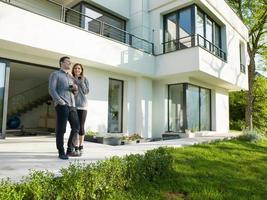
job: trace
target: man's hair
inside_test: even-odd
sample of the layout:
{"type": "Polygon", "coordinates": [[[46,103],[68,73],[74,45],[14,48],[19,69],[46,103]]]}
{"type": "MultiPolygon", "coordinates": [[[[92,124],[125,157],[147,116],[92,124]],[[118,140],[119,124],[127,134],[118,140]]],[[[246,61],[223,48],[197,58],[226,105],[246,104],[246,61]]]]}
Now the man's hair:
{"type": "Polygon", "coordinates": [[[66,56],[62,57],[59,59],[59,65],[61,68],[61,63],[65,61],[65,59],[70,59],[70,57],[66,56]]]}

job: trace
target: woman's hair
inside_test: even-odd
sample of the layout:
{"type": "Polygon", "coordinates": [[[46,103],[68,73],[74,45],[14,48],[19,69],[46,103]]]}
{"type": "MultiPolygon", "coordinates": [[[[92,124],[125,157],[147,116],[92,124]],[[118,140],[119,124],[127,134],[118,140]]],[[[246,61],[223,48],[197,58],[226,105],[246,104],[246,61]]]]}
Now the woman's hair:
{"type": "Polygon", "coordinates": [[[80,66],[81,68],[81,76],[83,76],[84,69],[83,68],[82,64],[78,63],[75,63],[72,69],[72,75],[75,76],[74,71],[74,70],[76,66],[80,66]]]}

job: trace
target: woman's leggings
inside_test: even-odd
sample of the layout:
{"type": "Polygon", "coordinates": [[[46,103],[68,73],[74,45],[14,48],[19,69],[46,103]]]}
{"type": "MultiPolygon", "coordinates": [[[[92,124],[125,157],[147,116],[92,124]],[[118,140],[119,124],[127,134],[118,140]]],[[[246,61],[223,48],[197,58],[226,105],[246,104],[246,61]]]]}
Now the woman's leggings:
{"type": "Polygon", "coordinates": [[[80,129],[79,134],[80,135],[82,136],[85,135],[85,131],[84,126],[87,114],[87,110],[81,110],[77,109],[78,116],[80,125],[80,129]]]}

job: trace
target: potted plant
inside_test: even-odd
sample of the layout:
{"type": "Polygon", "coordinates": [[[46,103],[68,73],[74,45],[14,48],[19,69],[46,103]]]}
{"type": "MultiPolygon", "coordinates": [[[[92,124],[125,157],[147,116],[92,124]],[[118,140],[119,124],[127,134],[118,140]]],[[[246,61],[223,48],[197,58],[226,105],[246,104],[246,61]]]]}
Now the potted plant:
{"type": "Polygon", "coordinates": [[[125,136],[127,135],[122,136],[122,144],[127,144],[136,143],[140,143],[143,139],[139,134],[135,133],[129,136],[125,136]]]}
{"type": "Polygon", "coordinates": [[[84,140],[86,141],[93,142],[97,143],[95,142],[97,142],[97,137],[96,139],[97,132],[89,131],[85,134],[84,140]]]}

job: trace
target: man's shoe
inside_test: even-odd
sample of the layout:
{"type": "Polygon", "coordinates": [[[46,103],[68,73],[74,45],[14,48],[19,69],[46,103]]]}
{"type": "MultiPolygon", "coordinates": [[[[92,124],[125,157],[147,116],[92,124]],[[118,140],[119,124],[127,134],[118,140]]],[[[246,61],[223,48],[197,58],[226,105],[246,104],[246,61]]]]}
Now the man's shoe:
{"type": "Polygon", "coordinates": [[[68,155],[62,154],[61,153],[58,157],[60,158],[58,159],[67,160],[69,159],[68,155]]]}

